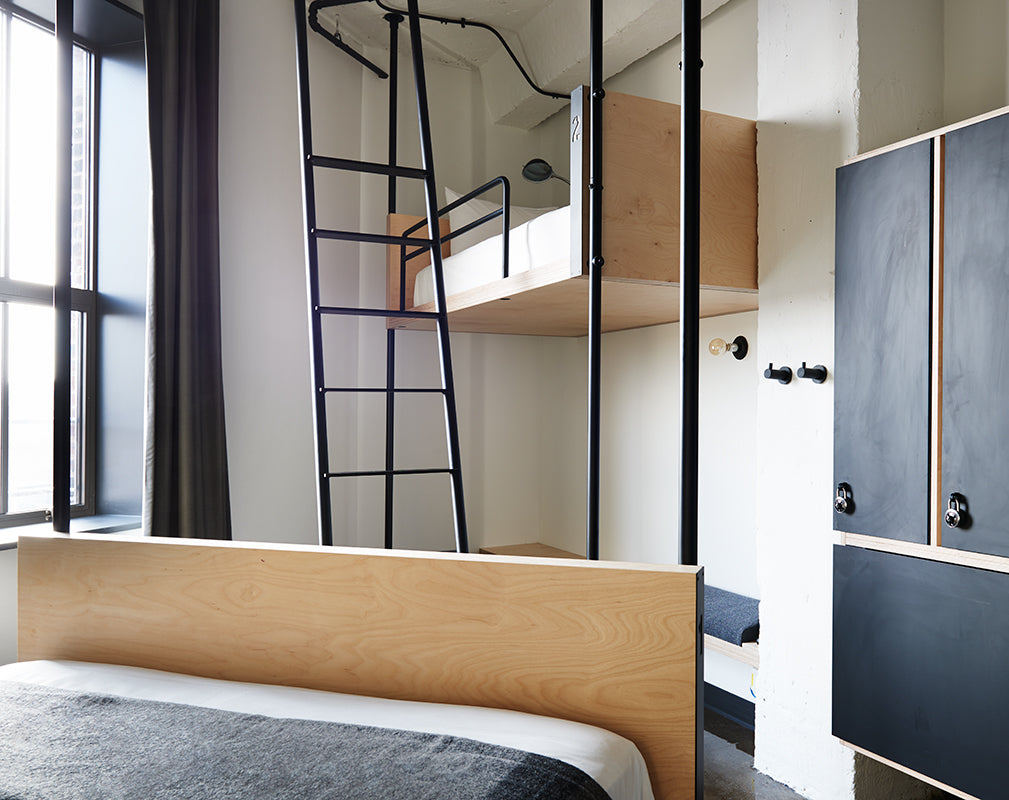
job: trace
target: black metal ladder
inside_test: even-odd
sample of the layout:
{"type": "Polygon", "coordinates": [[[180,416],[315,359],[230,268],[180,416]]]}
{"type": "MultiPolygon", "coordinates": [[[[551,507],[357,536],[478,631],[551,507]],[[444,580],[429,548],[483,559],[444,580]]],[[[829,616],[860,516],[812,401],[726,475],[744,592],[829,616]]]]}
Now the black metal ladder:
{"type": "MultiPolygon", "coordinates": [[[[307,0],[295,0],[299,93],[305,201],[305,212],[315,418],[317,438],[318,501],[320,520],[320,543],[333,545],[331,480],[346,477],[385,477],[385,547],[393,546],[393,492],[395,477],[409,475],[448,474],[451,479],[456,548],[460,553],[469,551],[463,492],[457,413],[451,355],[437,201],[426,84],[417,0],[408,0],[408,15],[416,89],[422,160],[422,168],[405,167],[395,164],[396,31],[401,15],[387,15],[392,32],[390,98],[390,156],[387,164],[324,156],[314,153],[312,137],[308,55],[308,24],[318,30],[317,15],[318,9],[351,4],[362,0],[316,0],[307,8],[307,0]],[[441,389],[398,388],[395,384],[395,328],[387,329],[386,387],[348,387],[327,385],[324,373],[322,321],[326,316],[342,316],[429,319],[435,322],[440,357],[441,389]],[[383,308],[366,308],[322,305],[320,297],[318,242],[323,239],[430,249],[437,311],[428,312],[383,308]],[[420,238],[318,228],[316,222],[315,170],[338,170],[389,176],[389,211],[395,211],[395,183],[398,178],[424,181],[429,238],[420,238]],[[332,393],[384,393],[386,397],[386,458],[383,470],[330,471],[326,396],[332,393]],[[434,391],[443,394],[449,466],[429,469],[395,469],[393,447],[396,394],[434,391]]],[[[334,38],[320,31],[331,42],[334,38]]]]}

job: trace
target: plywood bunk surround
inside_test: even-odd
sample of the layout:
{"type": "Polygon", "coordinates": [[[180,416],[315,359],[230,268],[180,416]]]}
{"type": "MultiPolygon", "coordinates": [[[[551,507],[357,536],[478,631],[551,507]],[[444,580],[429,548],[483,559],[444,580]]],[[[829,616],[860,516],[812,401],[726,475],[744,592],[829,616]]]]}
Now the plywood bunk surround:
{"type": "Polygon", "coordinates": [[[657,800],[694,798],[697,784],[697,666],[700,655],[699,606],[704,577],[701,568],[561,559],[496,556],[81,535],[21,537],[18,548],[18,660],[61,659],[122,664],[208,677],[403,699],[505,708],[584,722],[614,731],[635,742],[646,760],[657,800]]]}
{"type": "MultiPolygon", "coordinates": [[[[677,105],[609,91],[603,100],[603,255],[603,331],[613,331],[678,321],[679,317],[679,148],[680,109],[677,105]]],[[[585,118],[589,108],[587,87],[580,87],[571,96],[571,260],[532,269],[447,297],[450,325],[454,331],[571,336],[587,334],[588,294],[588,213],[589,165],[585,118]]],[[[702,318],[757,309],[757,213],[756,122],[713,112],[702,112],[701,199],[701,314],[702,318]]],[[[391,307],[399,307],[399,247],[389,247],[387,288],[391,307]]],[[[423,218],[394,213],[388,217],[388,233],[398,235],[423,218]]],[[[415,273],[431,262],[425,255],[412,260],[407,267],[407,308],[411,308],[415,273]]],[[[434,327],[429,321],[397,319],[389,321],[391,327],[417,329],[434,327]]],[[[434,311],[433,303],[419,306],[414,310],[434,311]]]]}

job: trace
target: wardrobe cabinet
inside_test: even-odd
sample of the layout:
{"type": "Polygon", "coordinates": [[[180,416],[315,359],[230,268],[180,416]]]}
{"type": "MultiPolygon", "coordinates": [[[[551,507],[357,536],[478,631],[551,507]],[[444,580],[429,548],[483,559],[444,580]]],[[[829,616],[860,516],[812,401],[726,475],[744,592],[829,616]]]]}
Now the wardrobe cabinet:
{"type": "Polygon", "coordinates": [[[941,526],[942,546],[1009,557],[1009,116],[1003,115],[948,133],[945,139],[942,347],[942,498],[948,506],[950,493],[961,495],[966,510],[958,527],[941,526]]]}
{"type": "Polygon", "coordinates": [[[834,496],[833,733],[845,743],[964,798],[1006,798],[1009,683],[1004,674],[1009,660],[1009,108],[855,159],[838,169],[836,187],[834,496]]]}
{"type": "Polygon", "coordinates": [[[835,291],[834,529],[838,531],[1009,557],[1009,115],[1004,114],[842,166],[837,173],[835,291]]]}
{"type": "Polygon", "coordinates": [[[855,547],[834,546],[833,735],[944,786],[984,800],[1003,800],[1006,796],[1006,743],[1009,739],[1009,683],[1005,676],[1009,645],[1009,575],[962,566],[855,547]]]}
{"type": "Polygon", "coordinates": [[[843,501],[835,507],[835,529],[925,543],[928,533],[929,450],[929,309],[930,297],[932,144],[926,141],[839,168],[836,182],[834,422],[834,486],[843,501]]]}

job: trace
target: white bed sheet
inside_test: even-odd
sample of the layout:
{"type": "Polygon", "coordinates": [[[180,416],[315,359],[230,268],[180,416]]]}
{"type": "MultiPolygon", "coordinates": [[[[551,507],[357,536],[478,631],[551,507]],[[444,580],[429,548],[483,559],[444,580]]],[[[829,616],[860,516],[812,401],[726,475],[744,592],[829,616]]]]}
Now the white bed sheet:
{"type": "MultiPolygon", "coordinates": [[[[542,215],[510,230],[509,275],[515,275],[538,267],[567,262],[570,254],[570,206],[565,206],[542,215]]],[[[455,294],[502,278],[502,235],[498,234],[443,260],[447,296],[455,294]]],[[[429,265],[417,274],[414,291],[414,305],[418,306],[435,301],[432,269],[429,265]]]]}
{"type": "Polygon", "coordinates": [[[185,704],[281,718],[293,718],[350,723],[458,736],[540,754],[567,762],[591,776],[615,800],[654,800],[641,752],[630,741],[611,732],[580,723],[497,709],[391,700],[297,688],[234,682],[124,666],[65,661],[31,661],[0,666],[0,679],[71,690],[185,704]]]}

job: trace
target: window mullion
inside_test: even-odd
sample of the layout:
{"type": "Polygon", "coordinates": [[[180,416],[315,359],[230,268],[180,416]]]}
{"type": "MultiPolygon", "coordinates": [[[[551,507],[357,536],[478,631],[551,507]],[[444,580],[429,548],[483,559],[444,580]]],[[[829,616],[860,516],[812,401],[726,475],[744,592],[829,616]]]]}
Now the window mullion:
{"type": "Polygon", "coordinates": [[[9,383],[8,379],[9,367],[9,325],[8,304],[4,301],[0,306],[0,514],[6,515],[9,507],[9,471],[10,467],[9,450],[9,383]]]}
{"type": "Polygon", "coordinates": [[[2,117],[3,123],[0,127],[0,163],[3,167],[0,183],[0,276],[9,275],[8,261],[9,251],[9,186],[10,164],[9,141],[10,136],[11,116],[9,108],[10,84],[11,17],[8,11],[0,11],[0,107],[3,111],[2,117]]]}

